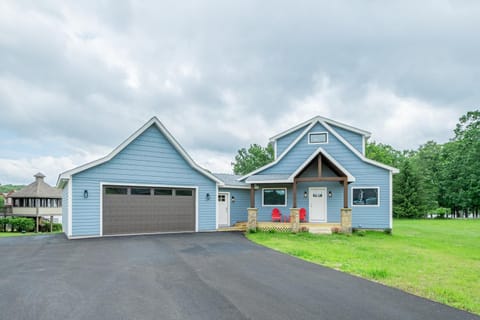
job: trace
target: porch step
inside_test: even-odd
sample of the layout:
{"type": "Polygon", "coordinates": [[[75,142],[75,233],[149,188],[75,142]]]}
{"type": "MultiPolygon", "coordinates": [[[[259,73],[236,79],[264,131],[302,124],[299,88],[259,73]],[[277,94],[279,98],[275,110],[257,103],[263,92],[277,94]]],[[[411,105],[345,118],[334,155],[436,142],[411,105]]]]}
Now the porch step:
{"type": "Polygon", "coordinates": [[[244,232],[246,231],[247,223],[245,222],[239,222],[234,225],[234,226],[225,227],[221,227],[216,231],[237,231],[244,232]]]}
{"type": "Polygon", "coordinates": [[[318,226],[313,226],[309,227],[309,232],[313,234],[332,234],[331,228],[330,227],[318,226]]]}
{"type": "Polygon", "coordinates": [[[246,227],[239,227],[233,226],[231,227],[221,227],[217,229],[217,231],[224,232],[230,232],[235,231],[242,232],[246,231],[246,227]]]}

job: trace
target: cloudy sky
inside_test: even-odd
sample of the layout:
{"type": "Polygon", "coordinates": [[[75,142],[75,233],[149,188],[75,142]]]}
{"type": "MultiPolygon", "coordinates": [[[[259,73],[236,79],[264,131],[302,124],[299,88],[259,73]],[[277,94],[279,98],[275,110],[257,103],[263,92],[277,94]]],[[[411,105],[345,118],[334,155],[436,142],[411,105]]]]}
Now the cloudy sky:
{"type": "Polygon", "coordinates": [[[37,171],[45,172],[49,183],[54,184],[60,172],[105,155],[153,116],[157,116],[200,165],[217,172],[229,172],[236,150],[252,143],[266,144],[270,136],[316,115],[321,115],[373,132],[372,139],[401,149],[415,148],[429,140],[443,142],[448,140],[459,117],[467,111],[477,109],[480,104],[480,1],[474,1],[327,1],[122,1],[40,1],[2,0],[0,8],[0,183],[29,183],[37,171]]]}

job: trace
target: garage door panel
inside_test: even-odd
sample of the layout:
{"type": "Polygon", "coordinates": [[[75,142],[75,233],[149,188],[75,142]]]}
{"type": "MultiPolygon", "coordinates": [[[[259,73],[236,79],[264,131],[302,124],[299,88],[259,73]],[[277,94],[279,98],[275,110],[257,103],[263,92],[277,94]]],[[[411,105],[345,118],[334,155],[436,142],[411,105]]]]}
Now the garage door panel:
{"type": "Polygon", "coordinates": [[[191,191],[192,196],[156,195],[142,195],[120,194],[107,194],[104,191],[103,202],[103,231],[104,235],[145,233],[164,232],[195,231],[195,193],[192,189],[182,189],[183,193],[187,190],[191,191]]]}

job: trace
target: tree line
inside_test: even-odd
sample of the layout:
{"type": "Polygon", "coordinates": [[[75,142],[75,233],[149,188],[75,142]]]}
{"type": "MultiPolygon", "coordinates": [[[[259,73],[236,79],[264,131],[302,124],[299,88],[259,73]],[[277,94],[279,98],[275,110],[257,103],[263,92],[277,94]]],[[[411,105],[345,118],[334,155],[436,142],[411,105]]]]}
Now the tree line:
{"type": "MultiPolygon", "coordinates": [[[[434,141],[429,141],[422,145],[416,150],[397,150],[386,144],[374,142],[366,142],[366,157],[400,169],[400,173],[393,176],[393,215],[398,218],[447,217],[479,217],[480,197],[480,110],[468,112],[460,118],[453,133],[453,137],[446,143],[440,144],[434,141]]],[[[272,145],[265,147],[253,143],[248,149],[244,148],[239,150],[232,165],[235,174],[244,175],[274,160],[272,145]]]]}
{"type": "Polygon", "coordinates": [[[460,118],[453,133],[453,137],[446,143],[440,144],[434,141],[429,141],[422,145],[416,150],[407,150],[399,151],[386,144],[372,142],[366,144],[366,156],[372,159],[400,169],[400,173],[395,175],[393,179],[393,215],[398,218],[417,218],[430,216],[443,217],[479,217],[480,193],[480,110],[468,112],[460,118]]]}

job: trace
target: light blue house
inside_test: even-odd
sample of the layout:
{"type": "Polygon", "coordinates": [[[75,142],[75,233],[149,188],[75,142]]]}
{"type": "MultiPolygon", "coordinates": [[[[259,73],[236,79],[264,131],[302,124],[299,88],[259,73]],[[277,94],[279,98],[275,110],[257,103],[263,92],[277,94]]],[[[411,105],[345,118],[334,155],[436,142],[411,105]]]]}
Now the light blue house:
{"type": "Polygon", "coordinates": [[[392,218],[391,192],[392,175],[397,169],[366,159],[364,155],[364,145],[370,133],[321,117],[316,117],[275,136],[271,140],[275,147],[275,162],[242,177],[226,174],[213,174],[197,165],[159,120],[154,117],[105,157],[60,174],[56,185],[63,189],[63,230],[69,238],[93,237],[108,235],[141,234],[167,232],[191,232],[214,231],[221,227],[247,220],[247,208],[258,208],[258,221],[270,221],[272,209],[277,208],[287,217],[291,208],[306,208],[308,221],[313,223],[340,222],[340,209],[352,207],[352,227],[367,228],[391,228],[392,218]]]}
{"type": "Polygon", "coordinates": [[[365,158],[365,142],[370,136],[369,132],[318,116],[276,135],[269,140],[274,145],[275,161],[237,180],[251,186],[249,207],[257,209],[258,221],[271,221],[272,208],[278,208],[284,216],[290,214],[290,208],[306,208],[306,222],[317,223],[340,223],[341,218],[340,214],[344,208],[351,216],[351,225],[355,228],[383,229],[392,227],[392,174],[399,173],[397,169],[365,158]]]}

